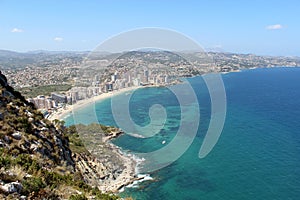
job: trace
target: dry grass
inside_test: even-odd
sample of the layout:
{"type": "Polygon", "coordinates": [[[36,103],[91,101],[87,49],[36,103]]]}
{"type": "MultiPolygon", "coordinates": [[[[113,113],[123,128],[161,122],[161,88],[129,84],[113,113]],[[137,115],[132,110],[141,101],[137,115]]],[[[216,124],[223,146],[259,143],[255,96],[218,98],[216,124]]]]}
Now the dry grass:
{"type": "Polygon", "coordinates": [[[15,175],[16,175],[16,179],[20,181],[23,180],[23,179],[26,174],[24,170],[20,166],[16,165],[17,166],[13,166],[8,170],[11,172],[15,175]]]}

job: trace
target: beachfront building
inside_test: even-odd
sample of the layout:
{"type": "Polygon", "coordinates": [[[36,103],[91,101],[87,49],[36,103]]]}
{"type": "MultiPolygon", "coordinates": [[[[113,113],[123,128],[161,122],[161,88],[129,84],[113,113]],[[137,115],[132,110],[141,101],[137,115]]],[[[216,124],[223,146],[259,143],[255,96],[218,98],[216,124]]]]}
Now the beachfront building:
{"type": "Polygon", "coordinates": [[[109,92],[113,91],[113,83],[106,83],[105,86],[105,92],[109,92]]]}
{"type": "Polygon", "coordinates": [[[45,98],[47,97],[40,95],[35,98],[31,98],[27,99],[27,101],[33,103],[37,109],[48,109],[46,110],[51,109],[57,107],[57,103],[50,97],[45,98]]]}
{"type": "Polygon", "coordinates": [[[67,96],[62,94],[55,93],[51,93],[51,97],[55,102],[60,103],[67,103],[67,96]]]}

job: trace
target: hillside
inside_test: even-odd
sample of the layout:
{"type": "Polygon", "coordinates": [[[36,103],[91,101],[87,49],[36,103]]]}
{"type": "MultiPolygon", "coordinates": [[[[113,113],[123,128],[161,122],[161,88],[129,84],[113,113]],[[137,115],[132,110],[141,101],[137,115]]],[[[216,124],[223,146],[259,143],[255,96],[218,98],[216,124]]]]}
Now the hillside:
{"type": "Polygon", "coordinates": [[[0,138],[0,199],[119,199],[114,195],[106,194],[102,193],[99,189],[88,184],[88,178],[84,177],[81,172],[85,169],[78,170],[78,162],[83,163],[79,157],[85,155],[86,160],[90,159],[88,153],[83,151],[76,153],[71,152],[69,143],[72,143],[74,150],[78,146],[82,146],[80,141],[77,137],[77,143],[74,142],[74,135],[70,135],[70,130],[62,126],[58,121],[54,124],[48,120],[44,119],[42,114],[31,104],[26,101],[22,95],[7,84],[6,77],[0,73],[0,138]]]}

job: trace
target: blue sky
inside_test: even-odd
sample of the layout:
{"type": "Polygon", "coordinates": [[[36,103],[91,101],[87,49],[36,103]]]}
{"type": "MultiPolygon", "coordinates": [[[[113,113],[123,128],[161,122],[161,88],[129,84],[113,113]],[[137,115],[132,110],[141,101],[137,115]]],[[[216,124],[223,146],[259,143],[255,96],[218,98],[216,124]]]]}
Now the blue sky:
{"type": "Polygon", "coordinates": [[[225,0],[172,1],[154,0],[148,1],[144,0],[128,1],[123,0],[99,1],[85,1],[75,0],[71,1],[47,0],[42,1],[34,0],[0,0],[0,49],[19,51],[26,51],[42,49],[49,50],[91,50],[106,39],[121,32],[144,27],[158,27],[172,29],[191,37],[204,48],[220,48],[228,52],[247,53],[253,53],[263,55],[273,55],[300,56],[300,19],[299,14],[300,2],[296,0],[275,1],[225,0]]]}

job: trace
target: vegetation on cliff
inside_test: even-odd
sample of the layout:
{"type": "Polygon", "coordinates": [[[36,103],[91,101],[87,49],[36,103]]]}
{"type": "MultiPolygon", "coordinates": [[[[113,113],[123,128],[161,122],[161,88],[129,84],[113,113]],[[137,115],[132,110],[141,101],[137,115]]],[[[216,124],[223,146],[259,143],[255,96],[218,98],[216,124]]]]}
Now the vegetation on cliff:
{"type": "Polygon", "coordinates": [[[93,187],[87,183],[82,174],[82,172],[77,170],[74,154],[79,153],[88,152],[84,147],[74,127],[69,129],[64,127],[59,123],[53,123],[46,119],[44,119],[42,114],[31,104],[27,102],[21,94],[15,91],[12,87],[8,86],[6,78],[1,74],[0,99],[0,199],[112,199],[118,199],[116,195],[101,192],[97,187],[93,187]],[[70,146],[73,150],[78,152],[72,153],[70,146]]]}

